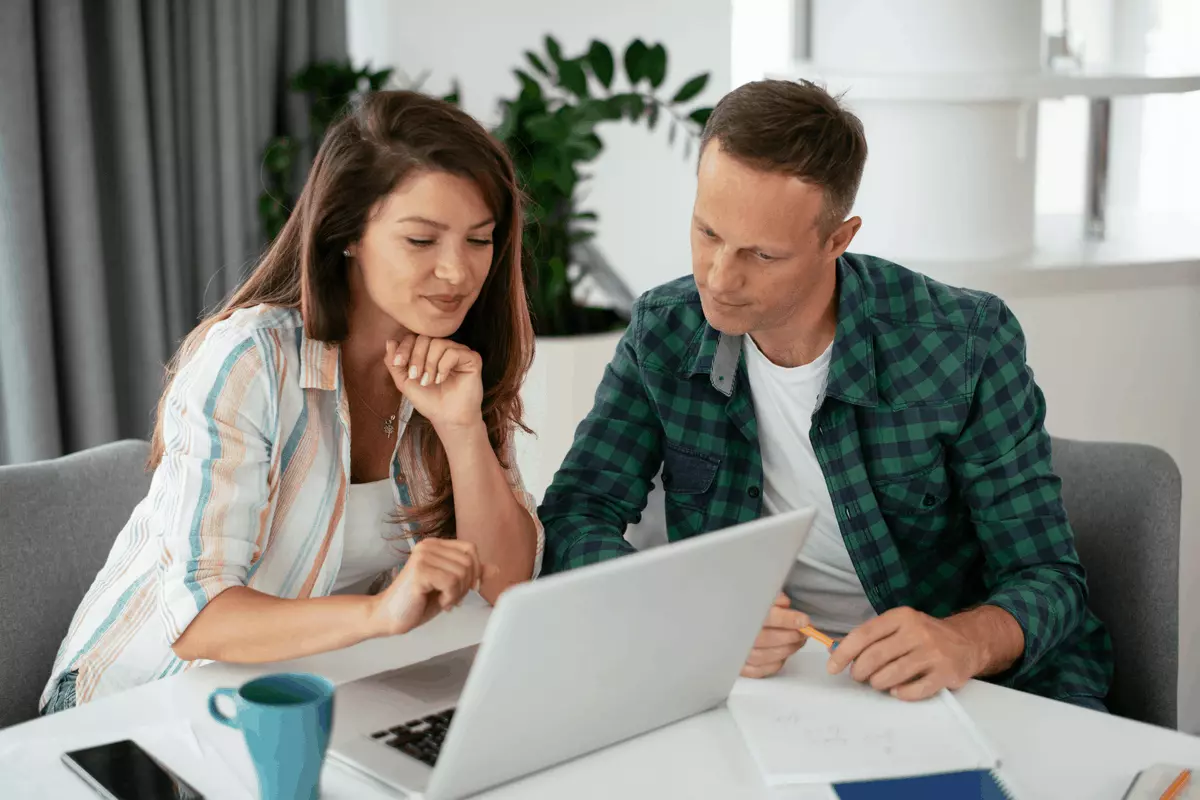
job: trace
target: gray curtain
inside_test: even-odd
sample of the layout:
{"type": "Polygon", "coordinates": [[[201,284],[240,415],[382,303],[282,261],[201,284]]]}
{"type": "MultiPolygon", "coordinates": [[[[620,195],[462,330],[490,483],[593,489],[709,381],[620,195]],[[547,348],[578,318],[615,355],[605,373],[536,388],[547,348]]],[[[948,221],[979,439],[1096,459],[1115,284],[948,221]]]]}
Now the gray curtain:
{"type": "Polygon", "coordinates": [[[204,310],[215,306],[235,286],[263,247],[257,211],[261,149],[272,135],[307,133],[307,99],[287,90],[287,77],[312,60],[346,58],[345,0],[2,0],[0,10],[0,464],[47,458],[120,438],[148,436],[165,363],[204,310]]]}

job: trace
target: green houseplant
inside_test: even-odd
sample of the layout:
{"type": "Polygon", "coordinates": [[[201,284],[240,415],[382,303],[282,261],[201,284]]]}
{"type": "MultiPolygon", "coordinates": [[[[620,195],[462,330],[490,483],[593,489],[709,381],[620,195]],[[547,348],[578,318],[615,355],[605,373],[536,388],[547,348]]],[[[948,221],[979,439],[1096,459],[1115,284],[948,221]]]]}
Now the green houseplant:
{"type": "MultiPolygon", "coordinates": [[[[258,210],[262,231],[269,242],[282,230],[294,204],[307,162],[314,154],[328,127],[355,97],[365,92],[376,91],[387,86],[393,75],[393,68],[374,70],[369,65],[357,66],[348,61],[322,61],[311,63],[293,76],[290,83],[291,90],[308,94],[311,102],[307,137],[281,136],[272,138],[264,148],[262,159],[264,188],[259,197],[258,210]]],[[[443,98],[451,102],[458,102],[457,88],[443,98]]]]}
{"type": "Polygon", "coordinates": [[[300,158],[302,154],[313,155],[325,131],[345,105],[357,94],[383,88],[391,77],[392,69],[371,70],[369,66],[356,67],[349,62],[324,61],[311,63],[293,76],[290,82],[291,90],[308,94],[311,100],[308,137],[278,136],[271,139],[264,148],[262,159],[262,178],[263,188],[258,201],[258,214],[263,233],[268,241],[272,241],[282,229],[294,205],[302,177],[300,158]]]}
{"type": "Polygon", "coordinates": [[[635,39],[625,48],[619,64],[608,44],[593,39],[585,53],[567,57],[554,37],[546,36],[542,53],[526,51],[527,68],[514,69],[520,88],[515,98],[501,100],[502,120],[495,131],[512,156],[528,200],[525,245],[530,271],[530,304],[537,336],[566,336],[604,332],[624,325],[622,315],[610,309],[586,307],[573,290],[588,271],[605,266],[580,259],[581,249],[594,235],[595,213],[580,208],[577,191],[588,176],[584,170],[604,149],[597,129],[604,122],[624,121],[646,124],[652,131],[661,123],[668,125],[671,144],[682,131],[687,154],[711,112],[711,107],[686,107],[706,86],[710,75],[702,73],[685,80],[672,93],[664,90],[669,60],[664,46],[635,39]],[[623,66],[625,89],[614,88],[614,81],[623,66]]]}

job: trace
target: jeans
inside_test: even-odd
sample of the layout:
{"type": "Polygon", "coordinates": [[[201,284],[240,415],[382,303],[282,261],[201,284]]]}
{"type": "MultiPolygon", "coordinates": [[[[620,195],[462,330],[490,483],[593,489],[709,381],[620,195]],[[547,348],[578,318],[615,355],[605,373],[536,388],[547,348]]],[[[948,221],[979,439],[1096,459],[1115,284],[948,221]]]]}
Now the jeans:
{"type": "Polygon", "coordinates": [[[55,686],[46,704],[40,713],[44,716],[73,708],[77,705],[76,688],[77,671],[70,671],[62,675],[55,686]]]}
{"type": "Polygon", "coordinates": [[[1105,713],[1109,713],[1107,708],[1101,699],[1089,696],[1081,696],[1072,696],[1064,698],[1065,702],[1084,708],[1105,713]]]}

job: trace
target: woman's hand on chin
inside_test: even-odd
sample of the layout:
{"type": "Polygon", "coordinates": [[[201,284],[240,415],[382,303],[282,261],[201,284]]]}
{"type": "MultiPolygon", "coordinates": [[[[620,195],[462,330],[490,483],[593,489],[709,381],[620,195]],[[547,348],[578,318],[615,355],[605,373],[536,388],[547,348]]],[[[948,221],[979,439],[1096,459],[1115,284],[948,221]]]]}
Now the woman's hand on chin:
{"type": "Polygon", "coordinates": [[[428,420],[441,437],[456,430],[471,430],[482,423],[481,411],[483,396],[481,356],[470,348],[450,340],[407,334],[397,342],[389,340],[386,346],[386,363],[397,387],[412,404],[414,409],[428,420]]]}

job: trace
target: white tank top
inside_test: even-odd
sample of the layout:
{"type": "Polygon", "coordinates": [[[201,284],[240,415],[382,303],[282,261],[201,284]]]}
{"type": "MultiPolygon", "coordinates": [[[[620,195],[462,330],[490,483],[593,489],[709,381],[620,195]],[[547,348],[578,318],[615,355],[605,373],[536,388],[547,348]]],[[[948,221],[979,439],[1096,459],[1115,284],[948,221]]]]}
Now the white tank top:
{"type": "Polygon", "coordinates": [[[334,593],[364,593],[371,582],[381,573],[390,570],[404,561],[410,549],[403,526],[394,520],[397,510],[392,478],[368,483],[350,485],[345,516],[345,534],[342,558],[333,589],[334,593]]]}

